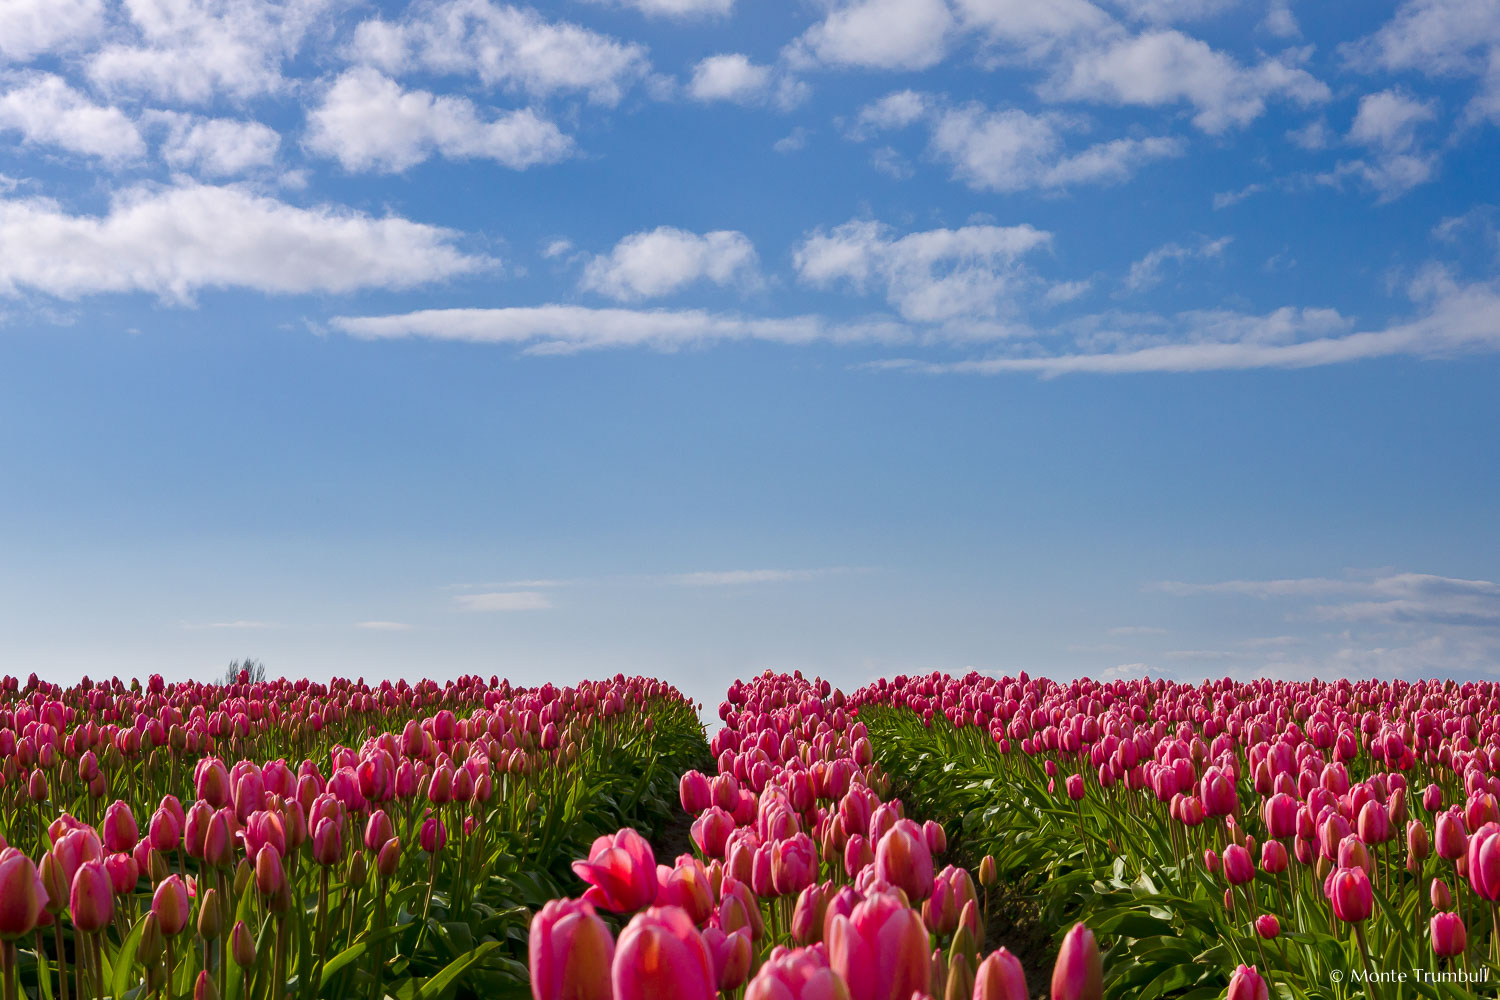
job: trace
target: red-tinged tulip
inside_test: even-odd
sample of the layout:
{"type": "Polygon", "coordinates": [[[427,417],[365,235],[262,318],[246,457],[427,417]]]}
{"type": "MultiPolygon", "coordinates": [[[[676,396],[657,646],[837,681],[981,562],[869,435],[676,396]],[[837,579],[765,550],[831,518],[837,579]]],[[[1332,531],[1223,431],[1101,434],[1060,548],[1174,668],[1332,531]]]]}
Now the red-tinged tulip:
{"type": "Polygon", "coordinates": [[[573,861],[572,870],[584,881],[591,884],[583,898],[598,907],[618,913],[628,913],[650,905],[655,899],[657,890],[656,865],[651,846],[635,831],[626,827],[612,837],[607,835],[597,838],[592,846],[588,860],[573,861]]]}
{"type": "Polygon", "coordinates": [[[1219,816],[1232,814],[1237,810],[1238,802],[1237,794],[1233,780],[1220,769],[1216,767],[1210,767],[1205,772],[1201,783],[1200,794],[1204,808],[1209,816],[1219,816]]]}
{"type": "Polygon", "coordinates": [[[228,869],[233,863],[234,842],[231,827],[232,811],[226,808],[221,808],[210,817],[204,836],[202,859],[210,866],[217,869],[228,869]]]}
{"type": "Polygon", "coordinates": [[[570,900],[555,900],[548,903],[533,917],[530,928],[530,965],[533,1000],[613,1000],[613,990],[609,973],[616,945],[608,929],[588,902],[570,900]]]}
{"type": "Polygon", "coordinates": [[[393,822],[384,810],[377,809],[370,814],[366,824],[364,836],[364,844],[366,849],[377,854],[395,834],[393,822]]]}
{"type": "Polygon", "coordinates": [[[1261,938],[1269,940],[1278,937],[1280,933],[1280,927],[1278,918],[1271,914],[1262,914],[1256,921],[1255,925],[1257,933],[1261,938]]]}
{"type": "Polygon", "coordinates": [[[1424,789],[1422,802],[1424,808],[1430,813],[1436,814],[1442,808],[1443,800],[1443,795],[1441,787],[1435,783],[1431,783],[1424,789]]]}
{"type": "Polygon", "coordinates": [[[1298,804],[1295,798],[1285,793],[1277,793],[1268,798],[1261,812],[1270,837],[1277,839],[1294,836],[1296,832],[1296,820],[1298,804]]]}
{"type": "Polygon", "coordinates": [[[911,902],[916,903],[930,896],[933,885],[933,871],[931,853],[919,827],[911,820],[903,819],[897,821],[881,839],[876,850],[875,865],[878,877],[903,890],[911,902]]]}
{"type": "Polygon", "coordinates": [[[833,894],[832,883],[810,884],[800,892],[794,908],[791,924],[792,939],[799,945],[809,945],[821,941],[829,902],[833,894]]]}
{"type": "Polygon", "coordinates": [[[112,853],[127,852],[133,848],[139,839],[138,827],[129,805],[123,801],[117,799],[106,808],[101,830],[104,847],[112,853]]]}
{"type": "Polygon", "coordinates": [[[656,906],[674,906],[683,909],[696,924],[703,924],[713,912],[714,905],[713,896],[707,873],[700,861],[685,854],[675,869],[662,865],[657,866],[658,887],[656,906]]]}
{"type": "Polygon", "coordinates": [[[778,948],[757,973],[747,989],[744,1000],[851,1000],[851,993],[841,976],[831,968],[828,958],[821,949],[809,947],[789,951],[778,948]]]}
{"type": "Polygon", "coordinates": [[[702,937],[712,959],[718,988],[726,992],[736,989],[745,982],[749,975],[753,958],[753,946],[748,927],[727,934],[717,927],[709,927],[702,932],[702,937]]]}
{"type": "Polygon", "coordinates": [[[1102,1000],[1102,960],[1095,936],[1083,923],[1077,923],[1065,936],[1056,961],[1051,982],[1051,1000],[1102,1000]]]}
{"type": "Polygon", "coordinates": [[[149,824],[149,838],[152,848],[164,852],[175,851],[181,840],[181,832],[182,822],[168,809],[161,807],[153,815],[149,824]]]}
{"type": "Polygon", "coordinates": [[[945,852],[947,847],[947,841],[946,832],[943,826],[935,820],[927,820],[922,827],[925,839],[932,854],[941,854],[945,852]]]}
{"type": "Polygon", "coordinates": [[[724,857],[728,839],[736,828],[733,817],[726,811],[716,806],[709,806],[692,823],[690,832],[693,840],[706,857],[713,859],[720,859],[724,857]]]}
{"type": "Polygon", "coordinates": [[[850,834],[844,849],[844,867],[847,875],[851,878],[856,877],[861,870],[874,863],[874,853],[868,840],[862,834],[850,834]]]}
{"type": "Polygon", "coordinates": [[[1226,1000],[1269,1000],[1269,988],[1265,980],[1258,972],[1255,966],[1248,966],[1240,964],[1231,978],[1226,1000]]]}
{"type": "Polygon", "coordinates": [[[975,979],[972,1000],[1029,1000],[1030,996],[1023,967],[1019,959],[1003,946],[979,963],[975,979]]]}
{"type": "Polygon", "coordinates": [[[48,895],[37,868],[30,858],[12,846],[0,850],[0,940],[12,941],[30,933],[36,927],[48,901],[48,895]]]}
{"type": "Polygon", "coordinates": [[[928,933],[918,914],[895,894],[876,892],[855,906],[850,916],[834,915],[825,935],[830,967],[846,982],[852,1000],[906,1000],[913,992],[926,989],[929,979],[928,933]]]}
{"type": "Polygon", "coordinates": [[[811,838],[806,833],[800,833],[793,837],[775,842],[772,846],[771,870],[774,889],[777,895],[788,895],[800,892],[815,880],[818,868],[816,849],[811,838]]]}
{"type": "Polygon", "coordinates": [[[74,876],[69,897],[69,908],[70,916],[76,928],[85,933],[93,933],[108,925],[114,913],[114,894],[110,879],[104,864],[98,861],[89,861],[80,866],[74,876]]]}
{"type": "Polygon", "coordinates": [[[1267,873],[1278,874],[1286,870],[1289,865],[1289,857],[1285,846],[1279,841],[1270,840],[1264,843],[1261,848],[1261,866],[1267,873]]]}
{"type": "Polygon", "coordinates": [[[251,814],[245,826],[243,837],[246,857],[256,858],[262,847],[269,846],[274,847],[278,854],[285,855],[288,847],[285,825],[281,816],[271,810],[260,810],[251,814]]]}
{"type": "Polygon", "coordinates": [[[430,854],[436,854],[445,847],[447,840],[446,827],[440,818],[433,816],[425,820],[420,830],[419,841],[422,850],[430,854]]]}
{"type": "Polygon", "coordinates": [[[105,869],[109,877],[113,891],[117,895],[125,895],[133,893],[139,878],[139,867],[131,854],[122,852],[108,856],[104,862],[105,869]]]}
{"type": "Polygon", "coordinates": [[[1085,796],[1085,787],[1084,780],[1080,774],[1075,773],[1067,777],[1065,783],[1066,792],[1069,799],[1075,801],[1082,800],[1085,796]]]}
{"type": "Polygon", "coordinates": [[[285,872],[280,852],[273,846],[268,844],[259,849],[254,858],[254,870],[255,884],[258,891],[267,896],[274,896],[281,892],[286,886],[285,872]]]}
{"type": "Polygon", "coordinates": [[[428,797],[430,802],[439,806],[446,804],[453,799],[453,770],[449,764],[443,762],[434,771],[428,786],[428,797]]]}
{"type": "Polygon", "coordinates": [[[1218,853],[1211,849],[1205,849],[1203,856],[1203,864],[1208,873],[1216,875],[1221,871],[1221,859],[1218,853]]]}
{"type": "Polygon", "coordinates": [[[230,784],[228,771],[221,760],[211,757],[200,759],[195,768],[195,790],[198,798],[205,801],[215,810],[230,804],[230,784]]]}
{"type": "Polygon", "coordinates": [[[634,916],[618,939],[611,970],[615,1000],[717,1000],[717,981],[713,962],[706,945],[690,917],[677,907],[651,907],[634,916]]]}
{"type": "Polygon", "coordinates": [[[377,854],[376,869],[379,876],[384,879],[391,879],[398,871],[401,853],[401,842],[399,837],[392,837],[385,843],[377,854]]]}
{"type": "Polygon", "coordinates": [[[694,816],[698,816],[710,807],[714,801],[707,777],[697,770],[691,770],[682,775],[679,785],[680,801],[684,811],[694,816]]]}
{"type": "Polygon", "coordinates": [[[219,1000],[219,995],[213,979],[207,970],[200,970],[194,985],[193,1000],[219,1000]]]}
{"type": "Polygon", "coordinates": [[[1358,815],[1357,830],[1359,837],[1367,844],[1373,845],[1383,843],[1391,839],[1393,835],[1389,815],[1382,804],[1372,799],[1364,804],[1358,815]]]}
{"type": "Polygon", "coordinates": [[[753,940],[758,940],[764,935],[764,923],[758,901],[747,883],[725,876],[722,882],[718,918],[719,926],[728,933],[743,926],[749,928],[753,940]]]}
{"type": "Polygon", "coordinates": [[[1359,923],[1369,918],[1373,907],[1373,889],[1364,869],[1344,867],[1336,870],[1330,880],[1328,894],[1335,915],[1339,920],[1349,923],[1359,923]]]}
{"type": "Polygon", "coordinates": [[[342,837],[342,826],[337,820],[326,817],[318,822],[312,837],[312,851],[315,861],[324,866],[332,866],[338,863],[343,854],[342,837]]]}
{"type": "Polygon", "coordinates": [[[173,873],[159,883],[153,896],[151,907],[151,912],[156,916],[161,932],[168,937],[175,937],[187,927],[190,917],[190,905],[187,885],[179,875],[173,873]]]}
{"type": "Polygon", "coordinates": [[[1437,814],[1435,844],[1438,856],[1446,860],[1452,861],[1464,856],[1467,849],[1468,839],[1467,828],[1461,818],[1453,813],[1445,812],[1437,814]]]}
{"type": "Polygon", "coordinates": [[[1449,957],[1461,954],[1465,951],[1467,942],[1466,928],[1464,923],[1457,913],[1449,912],[1438,912],[1432,917],[1430,923],[1430,932],[1432,947],[1435,955],[1439,957],[1449,957]]]}
{"type": "Polygon", "coordinates": [[[1252,857],[1246,848],[1237,844],[1231,844],[1225,849],[1222,860],[1225,878],[1232,885],[1239,885],[1252,881],[1254,876],[1254,866],[1252,857]]]}
{"type": "Polygon", "coordinates": [[[42,770],[33,770],[28,781],[28,796],[33,802],[39,804],[48,800],[49,795],[47,778],[42,770]]]}
{"type": "Polygon", "coordinates": [[[1440,879],[1435,879],[1431,882],[1429,894],[1431,904],[1435,910],[1450,910],[1453,905],[1452,893],[1444,880],[1440,879]]]}

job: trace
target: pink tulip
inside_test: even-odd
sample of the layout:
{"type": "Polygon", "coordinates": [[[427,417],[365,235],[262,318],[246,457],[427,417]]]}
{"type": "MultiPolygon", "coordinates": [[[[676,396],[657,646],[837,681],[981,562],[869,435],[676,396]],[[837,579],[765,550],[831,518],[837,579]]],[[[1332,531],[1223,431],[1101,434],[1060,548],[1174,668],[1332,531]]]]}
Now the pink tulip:
{"type": "Polygon", "coordinates": [[[830,966],[845,982],[852,1000],[907,1000],[914,991],[925,989],[929,978],[928,934],[917,913],[892,894],[876,892],[855,906],[850,916],[834,915],[825,935],[830,966]]]}
{"type": "Polygon", "coordinates": [[[103,863],[109,878],[114,895],[127,895],[133,893],[139,878],[139,867],[131,854],[122,852],[108,856],[103,863]]]}
{"type": "Polygon", "coordinates": [[[187,886],[179,875],[171,874],[158,885],[154,894],[150,910],[155,915],[162,933],[168,937],[174,937],[182,932],[187,926],[191,915],[187,886]]]}
{"type": "Polygon", "coordinates": [[[710,806],[705,809],[691,825],[690,836],[707,858],[714,859],[723,859],[729,836],[736,829],[733,817],[727,812],[716,806],[710,806]]]}
{"type": "Polygon", "coordinates": [[[1363,868],[1344,868],[1337,869],[1332,875],[1328,895],[1336,917],[1343,922],[1358,923],[1368,919],[1373,907],[1373,889],[1363,868]]]}
{"type": "Polygon", "coordinates": [[[909,900],[916,904],[930,895],[933,887],[933,869],[930,849],[918,826],[911,820],[903,819],[897,821],[881,839],[876,850],[875,865],[879,877],[905,891],[909,900]]]}
{"type": "Polygon", "coordinates": [[[615,952],[611,971],[615,1000],[717,1000],[717,978],[706,944],[687,914],[677,907],[651,907],[635,915],[621,934],[615,952]]]}
{"type": "Polygon", "coordinates": [[[364,837],[365,848],[372,853],[378,853],[395,835],[394,825],[387,813],[383,810],[377,809],[372,812],[367,820],[364,837]]]}
{"type": "Polygon", "coordinates": [[[797,893],[812,883],[817,875],[818,863],[816,849],[810,837],[803,832],[793,837],[775,842],[772,846],[772,877],[776,895],[787,895],[797,893]]]}
{"type": "Polygon", "coordinates": [[[652,848],[636,831],[626,828],[612,836],[604,835],[594,841],[587,861],[573,861],[572,870],[591,886],[582,897],[598,907],[618,913],[629,913],[650,905],[655,900],[657,891],[656,865],[652,848]]]}
{"type": "Polygon", "coordinates": [[[49,899],[38,869],[29,857],[12,847],[0,848],[0,939],[12,941],[30,933],[36,926],[49,899]]]}
{"type": "Polygon", "coordinates": [[[106,808],[102,826],[103,842],[106,849],[112,853],[129,852],[140,838],[137,825],[129,805],[121,800],[116,800],[106,808]]]}
{"type": "Polygon", "coordinates": [[[1241,964],[1237,968],[1231,978],[1226,1000],[1269,1000],[1269,989],[1265,980],[1258,972],[1255,966],[1248,966],[1241,964]]]}
{"type": "Polygon", "coordinates": [[[1256,931],[1259,937],[1269,940],[1278,937],[1280,933],[1280,927],[1278,918],[1271,914],[1262,914],[1255,922],[1256,931]]]}
{"type": "Polygon", "coordinates": [[[319,821],[314,831],[312,841],[312,851],[315,861],[324,866],[336,865],[342,856],[342,827],[336,819],[325,817],[319,821]]]}
{"type": "Polygon", "coordinates": [[[700,771],[692,770],[682,775],[679,783],[680,801],[684,811],[694,816],[698,816],[710,807],[713,800],[708,780],[700,771]]]}
{"type": "Polygon", "coordinates": [[[749,975],[753,957],[753,945],[748,928],[741,928],[728,934],[716,927],[709,927],[702,932],[702,937],[712,959],[718,988],[726,992],[736,989],[745,982],[749,975]]]}
{"type": "Polygon", "coordinates": [[[1029,1000],[1030,996],[1023,967],[1019,959],[1003,946],[979,963],[972,996],[973,1000],[1029,1000]]]}
{"type": "Polygon", "coordinates": [[[1246,848],[1237,844],[1231,844],[1225,849],[1222,860],[1225,878],[1232,885],[1240,885],[1252,881],[1254,877],[1254,866],[1252,857],[1246,848]]]}
{"type": "Polygon", "coordinates": [[[419,843],[422,850],[429,854],[435,854],[443,849],[447,841],[446,827],[440,818],[433,816],[428,818],[423,822],[419,836],[419,843]]]}
{"type": "Polygon", "coordinates": [[[1077,923],[1065,936],[1056,961],[1051,982],[1051,1000],[1102,1000],[1102,959],[1093,933],[1082,923],[1077,923]]]}
{"type": "Polygon", "coordinates": [[[613,1000],[613,987],[608,973],[614,956],[615,944],[608,929],[588,902],[568,900],[555,900],[548,903],[533,917],[530,928],[530,970],[533,1000],[613,1000]]]}
{"type": "Polygon", "coordinates": [[[1438,912],[1430,919],[1430,934],[1432,946],[1435,955],[1441,957],[1449,957],[1461,954],[1465,951],[1467,943],[1466,929],[1464,923],[1457,913],[1447,912],[1438,912]]]}
{"type": "Polygon", "coordinates": [[[779,949],[759,970],[747,989],[744,1000],[851,1000],[851,992],[842,978],[830,965],[829,959],[820,948],[811,947],[787,951],[779,949]]]}
{"type": "Polygon", "coordinates": [[[85,933],[94,933],[108,925],[114,913],[113,887],[104,863],[97,861],[89,861],[80,866],[74,876],[69,897],[69,907],[71,919],[78,930],[85,933]]]}

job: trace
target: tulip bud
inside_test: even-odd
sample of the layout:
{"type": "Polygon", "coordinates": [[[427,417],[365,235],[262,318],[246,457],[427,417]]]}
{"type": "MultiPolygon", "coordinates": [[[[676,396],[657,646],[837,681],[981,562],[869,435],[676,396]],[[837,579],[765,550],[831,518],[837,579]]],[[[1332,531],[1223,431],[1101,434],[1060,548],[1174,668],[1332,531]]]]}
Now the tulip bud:
{"type": "Polygon", "coordinates": [[[0,940],[13,941],[31,932],[36,926],[48,901],[48,894],[37,868],[28,857],[16,848],[8,847],[0,849],[0,940]]]}
{"type": "Polygon", "coordinates": [[[1052,1000],[1102,1000],[1102,961],[1097,942],[1092,932],[1082,923],[1077,923],[1065,936],[1055,964],[1051,985],[1052,1000]]]}
{"type": "Polygon", "coordinates": [[[429,854],[434,854],[442,850],[446,844],[447,838],[446,828],[440,818],[433,816],[424,821],[420,831],[420,843],[421,849],[429,854]]]}
{"type": "Polygon", "coordinates": [[[1449,957],[1463,953],[1466,949],[1467,937],[1465,924],[1456,912],[1439,912],[1432,917],[1430,923],[1430,936],[1434,954],[1440,957],[1449,957]]]}
{"type": "Polygon", "coordinates": [[[1257,918],[1255,925],[1257,933],[1261,938],[1269,940],[1278,937],[1280,932],[1279,920],[1273,914],[1264,914],[1257,918]]]}
{"type": "Polygon", "coordinates": [[[1336,917],[1343,922],[1357,923],[1368,919],[1373,908],[1373,889],[1363,868],[1342,867],[1334,873],[1329,884],[1329,897],[1336,917]]]}
{"type": "MultiPolygon", "coordinates": [[[[163,853],[158,849],[150,848],[147,855],[148,861],[148,874],[153,885],[158,885],[171,874],[169,866],[163,853]]],[[[150,843],[143,839],[142,843],[150,843]]]]}
{"type": "Polygon", "coordinates": [[[987,888],[996,884],[998,880],[995,858],[991,855],[986,855],[981,861],[979,868],[979,882],[987,888]]]}
{"type": "Polygon", "coordinates": [[[1430,886],[1430,902],[1435,910],[1448,910],[1452,908],[1453,901],[1450,889],[1442,879],[1434,879],[1430,886]]]}
{"type": "Polygon", "coordinates": [[[256,890],[266,896],[276,896],[285,887],[286,881],[284,868],[280,852],[272,845],[268,844],[261,847],[255,856],[254,873],[256,890]]]}
{"type": "Polygon", "coordinates": [[[235,923],[230,936],[230,949],[232,957],[236,965],[243,970],[254,966],[257,957],[254,939],[246,923],[242,920],[235,923]]]}
{"type": "Polygon", "coordinates": [[[218,938],[222,930],[222,912],[219,903],[219,896],[217,887],[210,887],[202,896],[199,906],[198,933],[206,941],[212,941],[218,938]]]}
{"type": "Polygon", "coordinates": [[[148,911],[142,919],[142,931],[137,951],[138,960],[148,968],[154,967],[163,953],[165,946],[165,940],[158,917],[154,911],[148,911]]]}
{"type": "Polygon", "coordinates": [[[219,1000],[219,995],[212,978],[207,970],[201,970],[196,980],[193,995],[193,1000],[219,1000]]]}
{"type": "Polygon", "coordinates": [[[377,856],[376,866],[378,875],[383,879],[389,879],[395,875],[398,869],[401,855],[401,845],[399,837],[391,837],[383,846],[377,856]]]}

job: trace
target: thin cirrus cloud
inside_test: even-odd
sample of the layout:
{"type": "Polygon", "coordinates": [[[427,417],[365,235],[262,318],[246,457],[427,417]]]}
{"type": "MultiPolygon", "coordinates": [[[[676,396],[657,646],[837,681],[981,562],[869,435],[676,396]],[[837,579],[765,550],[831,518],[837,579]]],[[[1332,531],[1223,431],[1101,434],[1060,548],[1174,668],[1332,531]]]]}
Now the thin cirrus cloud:
{"type": "Polygon", "coordinates": [[[1170,581],[1157,584],[1155,589],[1176,596],[1228,595],[1290,602],[1301,607],[1294,614],[1325,621],[1394,625],[1426,625],[1489,628],[1500,626],[1500,583],[1482,579],[1463,579],[1423,573],[1386,571],[1372,574],[1351,574],[1345,578],[1292,578],[1265,580],[1232,580],[1201,584],[1170,581]]]}
{"type": "Polygon", "coordinates": [[[397,632],[414,630],[415,626],[403,622],[384,620],[372,620],[357,623],[356,627],[363,630],[385,632],[397,632]]]}
{"type": "Polygon", "coordinates": [[[348,292],[369,287],[408,287],[491,268],[493,261],[460,251],[453,231],[396,217],[375,217],[332,206],[297,207],[241,187],[188,183],[168,188],[134,187],[115,193],[104,216],[73,215],[53,200],[41,198],[0,198],[0,243],[7,251],[0,259],[0,295],[32,290],[64,298],[110,292],[147,292],[169,302],[187,303],[202,289],[245,288],[270,293],[348,292]]]}
{"type": "Polygon", "coordinates": [[[523,612],[547,610],[553,608],[552,600],[546,593],[534,591],[499,591],[457,595],[454,599],[454,604],[459,610],[469,612],[523,612]]]}

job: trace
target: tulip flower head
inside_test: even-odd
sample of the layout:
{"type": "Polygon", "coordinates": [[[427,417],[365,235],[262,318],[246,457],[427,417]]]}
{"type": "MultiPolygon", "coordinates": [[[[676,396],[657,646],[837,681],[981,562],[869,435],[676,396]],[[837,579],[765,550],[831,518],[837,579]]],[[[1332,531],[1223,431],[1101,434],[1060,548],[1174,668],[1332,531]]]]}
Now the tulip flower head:
{"type": "Polygon", "coordinates": [[[599,908],[618,913],[631,913],[655,902],[658,887],[654,854],[649,844],[636,831],[626,828],[612,836],[604,835],[595,840],[588,859],[573,862],[572,871],[591,886],[582,897],[599,908]]]}
{"type": "Polygon", "coordinates": [[[1102,960],[1095,936],[1083,923],[1077,923],[1065,936],[1055,964],[1051,984],[1051,1000],[1102,1000],[1102,960]]]}

